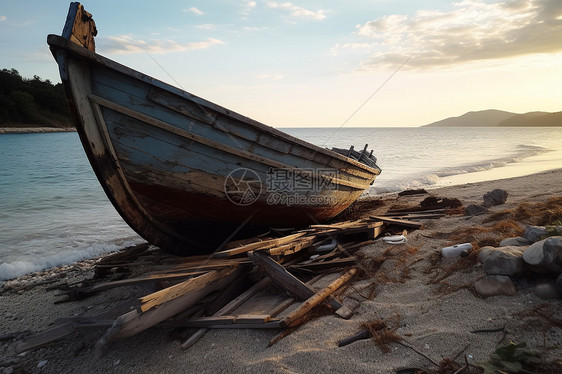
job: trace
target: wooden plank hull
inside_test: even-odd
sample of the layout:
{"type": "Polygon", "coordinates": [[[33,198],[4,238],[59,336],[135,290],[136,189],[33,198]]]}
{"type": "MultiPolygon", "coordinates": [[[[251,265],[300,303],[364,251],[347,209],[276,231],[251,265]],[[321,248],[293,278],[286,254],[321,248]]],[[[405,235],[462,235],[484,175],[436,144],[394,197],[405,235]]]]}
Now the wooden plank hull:
{"type": "Polygon", "coordinates": [[[59,67],[72,115],[85,150],[100,182],[109,198],[126,222],[146,240],[165,249],[184,254],[215,250],[228,238],[269,226],[294,227],[323,221],[336,215],[357,199],[374,180],[380,169],[367,166],[355,160],[305,142],[116,63],[59,36],[49,35],[48,42],[59,67]]]}

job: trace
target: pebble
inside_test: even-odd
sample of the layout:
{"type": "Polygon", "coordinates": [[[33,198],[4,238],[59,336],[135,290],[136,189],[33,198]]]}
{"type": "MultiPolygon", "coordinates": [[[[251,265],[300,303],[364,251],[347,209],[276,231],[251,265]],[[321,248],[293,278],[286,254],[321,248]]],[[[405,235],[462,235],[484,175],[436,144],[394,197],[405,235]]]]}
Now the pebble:
{"type": "Polygon", "coordinates": [[[525,229],[524,238],[531,242],[532,243],[536,242],[541,239],[542,236],[548,235],[544,226],[527,226],[525,229]]]}
{"type": "Polygon", "coordinates": [[[499,245],[500,247],[509,246],[528,246],[532,244],[531,242],[523,237],[515,237],[511,238],[507,238],[502,240],[499,245]]]}
{"type": "Polygon", "coordinates": [[[545,284],[540,284],[535,287],[535,294],[541,298],[545,300],[556,299],[559,297],[557,290],[554,286],[549,283],[543,283],[545,284]]]}
{"type": "Polygon", "coordinates": [[[507,246],[503,247],[500,247],[490,251],[484,260],[483,267],[485,272],[490,275],[499,275],[518,276],[522,273],[524,262],[522,258],[525,248],[517,246],[507,246]]]}
{"type": "Polygon", "coordinates": [[[465,208],[465,215],[468,216],[474,216],[484,214],[489,212],[489,210],[485,207],[479,205],[471,204],[465,208]]]}
{"type": "Polygon", "coordinates": [[[485,298],[493,296],[503,295],[512,296],[516,294],[515,287],[510,277],[502,275],[488,275],[483,278],[477,281],[475,285],[475,290],[481,297],[485,298]]]}
{"type": "Polygon", "coordinates": [[[506,190],[500,189],[494,189],[493,191],[486,193],[483,197],[484,202],[483,206],[485,207],[489,207],[503,204],[507,201],[508,193],[506,190]]]}
{"type": "Polygon", "coordinates": [[[48,362],[48,360],[44,360],[40,361],[37,365],[37,369],[38,367],[39,369],[45,367],[48,362]]]}

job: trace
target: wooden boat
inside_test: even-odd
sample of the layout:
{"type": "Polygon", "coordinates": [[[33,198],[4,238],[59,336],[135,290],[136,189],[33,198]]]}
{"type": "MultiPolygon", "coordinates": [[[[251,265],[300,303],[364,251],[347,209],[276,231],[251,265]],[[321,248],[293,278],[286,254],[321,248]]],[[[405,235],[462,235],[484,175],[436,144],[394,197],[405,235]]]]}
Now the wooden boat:
{"type": "Polygon", "coordinates": [[[48,35],[48,43],[57,62],[72,116],[91,165],[110,200],[126,222],[140,235],[151,243],[178,254],[187,254],[217,250],[226,240],[266,227],[293,227],[320,222],[335,216],[356,200],[380,172],[371,153],[348,150],[333,151],[313,145],[112,61],[95,53],[94,37],[97,32],[93,19],[79,3],[72,2],[62,36],[48,35]]]}

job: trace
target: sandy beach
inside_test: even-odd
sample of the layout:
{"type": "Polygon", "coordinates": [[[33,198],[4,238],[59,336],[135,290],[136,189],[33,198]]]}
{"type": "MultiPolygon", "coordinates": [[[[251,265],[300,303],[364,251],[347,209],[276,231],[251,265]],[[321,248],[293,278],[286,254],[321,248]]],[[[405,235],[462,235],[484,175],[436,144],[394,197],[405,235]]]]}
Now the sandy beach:
{"type": "MultiPolygon", "coordinates": [[[[308,322],[269,348],[267,343],[279,332],[253,329],[212,330],[186,351],[179,347],[188,335],[169,326],[156,326],[135,336],[118,341],[105,357],[95,358],[95,343],[104,333],[103,329],[82,330],[49,346],[18,355],[14,349],[26,331],[37,332],[53,327],[55,319],[103,312],[119,304],[128,309],[144,290],[139,286],[116,288],[83,300],[55,304],[58,291],[48,289],[59,284],[71,284],[92,278],[95,260],[38,273],[5,283],[0,290],[0,369],[4,373],[174,373],[393,373],[402,368],[438,369],[435,364],[449,358],[461,364],[487,362],[496,348],[511,343],[526,343],[526,350],[539,354],[542,362],[554,362],[562,356],[562,302],[561,298],[547,299],[537,296],[536,285],[555,282],[556,275],[522,276],[514,280],[516,295],[482,298],[474,291],[474,284],[485,275],[482,264],[475,260],[475,254],[461,260],[440,258],[440,248],[470,241],[477,248],[515,234],[497,229],[502,221],[515,221],[521,232],[528,225],[535,225],[549,198],[562,196],[562,169],[528,176],[428,190],[430,194],[438,197],[459,199],[464,207],[482,203],[484,193],[500,188],[508,192],[507,203],[489,208],[490,212],[473,216],[458,214],[423,220],[424,228],[407,233],[408,243],[394,246],[378,241],[361,249],[361,267],[365,267],[367,275],[347,289],[343,297],[358,301],[359,305],[351,319],[346,320],[334,315],[323,315],[308,322]],[[340,348],[337,342],[360,331],[364,323],[383,320],[401,340],[387,343],[388,353],[373,339],[361,340],[340,348]],[[524,217],[511,214],[523,205],[537,214],[524,217]],[[380,256],[387,257],[378,269],[368,267],[380,256]]],[[[400,196],[393,194],[382,197],[372,212],[381,214],[393,206],[413,206],[428,195],[400,196]]]]}

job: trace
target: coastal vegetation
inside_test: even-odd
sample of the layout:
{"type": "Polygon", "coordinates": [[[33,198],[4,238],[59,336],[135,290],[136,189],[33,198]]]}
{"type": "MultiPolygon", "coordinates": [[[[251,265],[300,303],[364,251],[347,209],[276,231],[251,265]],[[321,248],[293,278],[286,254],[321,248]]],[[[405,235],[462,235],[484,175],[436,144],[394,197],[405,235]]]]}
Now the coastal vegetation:
{"type": "Polygon", "coordinates": [[[23,78],[16,69],[1,69],[0,74],[0,128],[15,127],[43,127],[66,128],[74,127],[70,119],[67,103],[61,83],[53,84],[48,80],[44,80],[36,75],[32,79],[23,78]]]}

